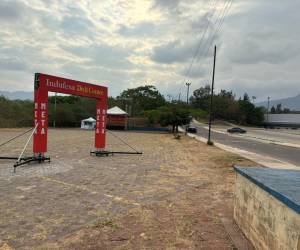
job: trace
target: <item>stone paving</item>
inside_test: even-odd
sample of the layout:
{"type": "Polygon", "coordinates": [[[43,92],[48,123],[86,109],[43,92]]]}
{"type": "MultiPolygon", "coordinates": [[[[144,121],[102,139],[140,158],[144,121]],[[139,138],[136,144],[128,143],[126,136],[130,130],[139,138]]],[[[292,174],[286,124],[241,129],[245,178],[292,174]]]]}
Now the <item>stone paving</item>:
{"type": "MultiPolygon", "coordinates": [[[[139,150],[143,150],[143,155],[120,155],[99,158],[88,155],[93,143],[93,132],[74,129],[49,129],[49,153],[52,163],[34,164],[18,168],[17,173],[12,174],[12,161],[0,161],[0,247],[16,249],[234,249],[234,243],[225,228],[222,221],[232,221],[234,172],[232,164],[249,165],[254,163],[237,156],[186,137],[176,140],[171,134],[116,132],[117,135],[139,150]]],[[[21,140],[0,149],[0,155],[14,155],[21,151],[25,139],[21,140]]],[[[108,149],[120,150],[130,150],[114,137],[108,134],[108,149]]],[[[21,129],[0,129],[0,143],[23,130],[21,129]]],[[[30,155],[30,147],[25,154],[30,155]]]]}

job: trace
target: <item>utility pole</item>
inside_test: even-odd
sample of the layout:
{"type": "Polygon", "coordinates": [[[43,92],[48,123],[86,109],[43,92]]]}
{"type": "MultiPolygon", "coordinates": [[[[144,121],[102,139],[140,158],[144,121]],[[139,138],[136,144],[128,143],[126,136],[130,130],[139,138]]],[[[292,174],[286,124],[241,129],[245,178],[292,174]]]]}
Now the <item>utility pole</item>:
{"type": "Polygon", "coordinates": [[[207,144],[211,144],[211,126],[212,118],[213,102],[214,87],[215,73],[216,56],[216,45],[214,48],[214,57],[213,70],[212,81],[211,94],[210,101],[209,118],[209,131],[207,144]]]}
{"type": "Polygon", "coordinates": [[[55,91],[55,97],[54,101],[55,99],[54,108],[54,115],[53,126],[55,129],[56,125],[56,116],[57,102],[56,100],[57,94],[55,91]]]}
{"type": "Polygon", "coordinates": [[[270,102],[270,98],[268,95],[268,99],[267,112],[267,122],[269,122],[269,106],[270,102]]]}
{"type": "Polygon", "coordinates": [[[132,114],[133,98],[124,98],[120,99],[122,100],[122,104],[123,106],[125,102],[125,109],[126,111],[129,115],[130,117],[132,114]]]}
{"type": "Polygon", "coordinates": [[[179,93],[178,100],[180,103],[181,99],[181,93],[179,93]]]}
{"type": "Polygon", "coordinates": [[[186,82],[188,83],[186,83],[187,89],[187,104],[189,104],[189,88],[191,84],[191,83],[186,82]]]}

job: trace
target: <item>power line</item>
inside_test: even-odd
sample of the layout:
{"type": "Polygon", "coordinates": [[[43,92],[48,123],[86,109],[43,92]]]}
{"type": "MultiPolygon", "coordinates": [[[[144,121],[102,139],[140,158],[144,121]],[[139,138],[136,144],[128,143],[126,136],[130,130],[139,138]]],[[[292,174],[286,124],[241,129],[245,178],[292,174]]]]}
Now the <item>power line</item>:
{"type": "MultiPolygon", "coordinates": [[[[215,27],[216,28],[212,29],[211,36],[209,34],[207,41],[209,41],[208,43],[204,43],[203,48],[200,53],[200,51],[200,49],[204,40],[210,24],[209,20],[208,19],[207,24],[203,32],[200,40],[197,47],[187,71],[186,70],[185,78],[182,85],[180,85],[180,92],[179,90],[180,94],[182,90],[182,86],[186,83],[191,71],[194,64],[195,60],[199,54],[200,54],[198,61],[204,54],[204,57],[206,57],[210,49],[217,34],[221,31],[224,21],[230,10],[233,3],[233,0],[229,0],[224,2],[224,4],[217,17],[216,17],[214,25],[215,27]],[[206,45],[208,45],[207,50],[205,51],[206,45]],[[204,50],[205,52],[203,55],[204,50]]],[[[213,9],[212,19],[216,12],[216,5],[218,1],[219,0],[214,0],[216,1],[212,3],[213,9]]]]}
{"type": "MultiPolygon", "coordinates": [[[[209,27],[210,22],[207,18],[207,21],[206,26],[203,32],[200,40],[197,46],[196,50],[194,54],[191,62],[184,76],[184,78],[183,82],[180,86],[179,92],[180,94],[182,90],[182,86],[184,84],[186,83],[186,79],[187,79],[193,66],[195,60],[198,55],[200,48],[204,40],[209,27]]],[[[213,12],[211,16],[212,19],[216,12],[216,5],[218,1],[219,0],[212,0],[211,3],[213,4],[211,4],[213,12]]]]}
{"type": "MultiPolygon", "coordinates": [[[[207,32],[209,27],[210,22],[207,18],[207,23],[205,24],[207,24],[203,33],[202,32],[202,36],[196,50],[194,54],[191,62],[185,75],[186,79],[190,73],[191,70],[193,66],[194,61],[198,55],[200,48],[207,32]]],[[[216,8],[215,10],[216,4],[218,0],[216,0],[214,4],[214,11],[212,15],[212,17],[214,16],[215,12],[216,8]]]]}
{"type": "Polygon", "coordinates": [[[209,50],[216,35],[219,31],[221,26],[222,25],[226,14],[232,2],[232,0],[228,0],[230,1],[226,1],[217,18],[215,24],[216,27],[212,30],[211,34],[208,38],[208,41],[210,41],[203,46],[203,48],[202,52],[199,57],[199,58],[203,56],[203,54],[205,58],[207,54],[207,49],[205,54],[204,52],[207,44],[209,44],[208,46],[208,50],[209,50]]]}
{"type": "MultiPolygon", "coordinates": [[[[186,78],[188,77],[193,66],[195,60],[199,53],[202,43],[204,40],[206,34],[208,30],[210,23],[208,19],[207,25],[208,26],[206,26],[200,41],[198,45],[196,50],[189,67],[186,74],[185,75],[186,78]]],[[[225,10],[229,3],[230,2],[226,1],[222,9],[219,14],[216,18],[215,25],[216,25],[221,22],[221,21],[224,16],[225,10]]],[[[216,0],[213,7],[214,9],[212,16],[212,19],[215,14],[216,12],[216,2],[217,4],[218,0],[216,0]]],[[[205,42],[202,51],[204,51],[205,45],[206,45],[205,42]]],[[[184,82],[186,82],[186,79],[185,80],[184,82]]],[[[214,29],[217,30],[217,29],[218,28],[214,29]]],[[[208,38],[209,39],[210,35],[208,38]]],[[[202,54],[201,52],[200,55],[202,54]]]]}
{"type": "Polygon", "coordinates": [[[207,49],[205,55],[204,53],[204,57],[206,57],[211,47],[216,36],[220,31],[221,33],[222,26],[227,15],[228,15],[229,11],[231,8],[233,1],[234,0],[230,0],[228,4],[226,9],[224,9],[224,12],[222,18],[220,20],[219,24],[214,33],[209,44],[209,47],[207,49]]]}

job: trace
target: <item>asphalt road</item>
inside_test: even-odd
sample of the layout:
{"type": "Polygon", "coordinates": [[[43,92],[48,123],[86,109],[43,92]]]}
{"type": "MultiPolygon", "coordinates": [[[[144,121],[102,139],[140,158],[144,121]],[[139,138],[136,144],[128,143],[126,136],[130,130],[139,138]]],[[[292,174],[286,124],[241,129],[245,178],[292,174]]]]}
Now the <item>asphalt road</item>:
{"type": "MultiPolygon", "coordinates": [[[[211,131],[211,140],[219,143],[233,147],[252,152],[263,155],[266,155],[282,161],[290,163],[300,167],[300,149],[291,147],[272,144],[256,141],[251,139],[235,137],[227,134],[219,133],[211,131]]],[[[201,136],[207,138],[208,134],[208,130],[199,125],[194,123],[193,126],[197,127],[197,133],[201,136]]]]}

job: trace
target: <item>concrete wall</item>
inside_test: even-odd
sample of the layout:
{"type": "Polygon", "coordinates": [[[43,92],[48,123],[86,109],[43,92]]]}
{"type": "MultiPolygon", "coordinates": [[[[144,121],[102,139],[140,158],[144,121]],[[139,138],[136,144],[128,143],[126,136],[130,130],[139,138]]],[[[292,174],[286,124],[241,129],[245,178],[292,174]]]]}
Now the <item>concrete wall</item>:
{"type": "Polygon", "coordinates": [[[234,205],[234,219],[245,235],[252,243],[256,249],[276,250],[278,249],[285,250],[294,250],[292,249],[300,250],[300,215],[277,199],[242,175],[236,172],[235,198],[234,205]]]}
{"type": "Polygon", "coordinates": [[[295,124],[300,124],[300,114],[265,114],[264,116],[264,120],[265,122],[274,123],[278,123],[295,124]]]}

